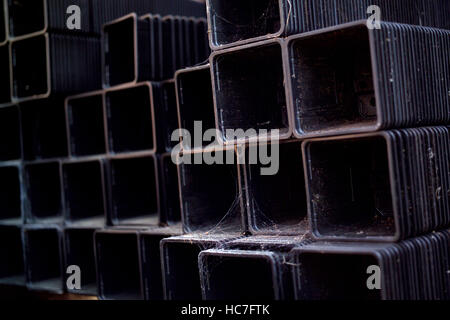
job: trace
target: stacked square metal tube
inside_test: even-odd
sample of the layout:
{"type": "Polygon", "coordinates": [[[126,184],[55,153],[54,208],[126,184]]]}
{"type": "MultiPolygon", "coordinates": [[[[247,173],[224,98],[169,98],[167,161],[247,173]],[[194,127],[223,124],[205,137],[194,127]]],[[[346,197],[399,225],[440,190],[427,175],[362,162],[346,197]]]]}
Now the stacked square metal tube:
{"type": "Polygon", "coordinates": [[[141,16],[131,13],[105,24],[102,33],[102,69],[103,89],[66,98],[66,110],[69,153],[73,160],[66,164],[66,197],[73,197],[72,202],[66,198],[66,207],[73,207],[76,219],[69,218],[71,226],[90,227],[101,219],[93,236],[96,265],[97,293],[100,299],[164,299],[159,249],[159,243],[163,238],[181,234],[180,221],[180,207],[178,197],[178,177],[176,167],[171,158],[171,150],[177,144],[172,139],[172,132],[178,127],[177,117],[174,75],[176,69],[204,61],[209,54],[205,19],[183,16],[161,16],[151,11],[141,16]],[[86,206],[80,207],[83,202],[86,206]]]}
{"type": "MultiPolygon", "coordinates": [[[[78,39],[91,36],[99,41],[98,62],[49,75],[47,85],[6,81],[13,95],[32,94],[37,97],[0,107],[0,169],[0,255],[6,255],[8,263],[0,263],[0,283],[27,285],[29,289],[97,295],[100,299],[193,300],[236,300],[405,299],[450,300],[450,236],[450,94],[450,27],[445,16],[450,4],[447,0],[318,0],[206,0],[207,21],[203,20],[196,4],[178,2],[169,10],[167,1],[136,1],[136,7],[129,8],[131,1],[79,1],[79,7],[90,3],[89,33],[63,32],[56,4],[46,1],[46,44],[57,43],[52,33],[78,39]],[[81,268],[81,289],[69,286],[70,265],[81,268]],[[383,21],[366,20],[379,8],[383,21]],[[103,84],[84,90],[93,79],[103,84]],[[87,67],[90,81],[81,80],[87,67]],[[44,99],[39,94],[47,89],[51,92],[44,99]],[[208,33],[211,56],[205,43],[208,33]]],[[[12,49],[4,53],[0,44],[0,72],[6,56],[12,55],[12,73],[22,70],[12,49]]],[[[65,60],[61,57],[50,70],[65,60]]]]}
{"type": "Polygon", "coordinates": [[[64,202],[62,197],[61,158],[67,157],[67,147],[64,111],[64,99],[67,95],[82,91],[100,88],[101,82],[100,35],[95,33],[89,23],[90,19],[82,19],[81,30],[71,30],[66,27],[66,10],[69,5],[77,5],[86,16],[91,15],[87,1],[16,1],[2,0],[0,14],[1,89],[0,108],[2,127],[1,168],[3,175],[1,190],[2,206],[0,217],[2,232],[2,263],[0,281],[7,284],[26,286],[31,290],[40,290],[63,293],[64,262],[63,227],[64,202]]]}
{"type": "MultiPolygon", "coordinates": [[[[176,143],[171,141],[171,131],[177,127],[175,88],[170,67],[159,74],[149,72],[129,81],[102,84],[102,61],[102,31],[103,25],[124,15],[145,15],[139,28],[139,56],[156,56],[148,50],[159,51],[159,57],[170,54],[186,66],[205,60],[209,54],[204,3],[181,0],[163,4],[153,0],[121,1],[100,0],[62,1],[57,0],[21,1],[2,0],[0,14],[0,74],[1,79],[0,108],[0,169],[2,176],[0,195],[2,202],[0,210],[1,245],[0,284],[26,286],[29,290],[94,295],[99,294],[97,276],[95,253],[103,252],[96,231],[115,226],[134,232],[142,225],[152,229],[155,236],[180,234],[176,225],[180,220],[179,202],[173,192],[178,186],[176,167],[170,160],[170,151],[176,143]],[[67,22],[78,6],[81,20],[80,29],[69,29],[67,22]],[[77,270],[81,271],[81,289],[70,282],[70,275],[77,270]],[[169,29],[154,30],[150,23],[157,20],[162,25],[171,24],[169,29]],[[173,43],[163,43],[163,32],[172,36],[173,43]],[[155,41],[155,47],[150,47],[150,39],[155,41]],[[175,40],[187,42],[179,46],[175,40]]],[[[138,56],[135,40],[138,30],[131,27],[131,48],[122,45],[112,51],[131,50],[131,65],[138,56]]],[[[115,297],[114,289],[103,291],[99,295],[104,298],[115,297]]],[[[112,36],[126,44],[129,29],[123,26],[124,37],[112,36]]],[[[152,297],[163,296],[161,280],[160,289],[152,293],[152,297]]],[[[159,66],[158,59],[150,67],[159,66]]]]}
{"type": "MultiPolygon", "coordinates": [[[[207,0],[210,45],[213,51],[203,76],[205,92],[202,99],[192,100],[199,88],[190,88],[195,75],[200,78],[201,67],[179,71],[176,76],[180,127],[191,129],[195,120],[217,130],[216,138],[228,152],[236,152],[238,164],[233,167],[183,164],[179,165],[181,204],[184,230],[224,234],[243,233],[251,236],[228,242],[218,249],[206,250],[198,254],[203,299],[263,298],[287,299],[449,299],[449,225],[449,107],[449,26],[437,6],[448,9],[449,2],[405,1],[231,1],[207,0]],[[278,156],[278,169],[274,175],[261,175],[264,164],[251,164],[251,154],[266,144],[278,156]],[[368,16],[379,8],[383,19],[374,25],[368,16]],[[279,129],[279,140],[262,133],[279,129]],[[373,283],[372,272],[378,273],[380,287],[373,283]],[[271,276],[263,277],[265,263],[271,276]],[[418,7],[425,8],[420,14],[414,13],[418,7]],[[211,176],[221,177],[216,182],[211,176]]],[[[198,150],[186,142],[182,154],[211,153],[208,149],[198,150]]]]}

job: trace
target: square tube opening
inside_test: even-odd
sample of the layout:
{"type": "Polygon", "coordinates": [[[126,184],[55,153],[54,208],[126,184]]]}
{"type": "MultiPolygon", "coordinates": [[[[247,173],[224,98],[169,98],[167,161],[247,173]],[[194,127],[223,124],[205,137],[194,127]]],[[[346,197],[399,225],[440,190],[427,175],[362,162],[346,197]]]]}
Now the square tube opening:
{"type": "Polygon", "coordinates": [[[144,84],[123,89],[112,91],[106,93],[106,110],[108,118],[108,129],[109,145],[111,153],[117,153],[146,150],[151,151],[155,150],[154,122],[152,108],[151,90],[147,84],[144,84]]]}
{"type": "MultiPolygon", "coordinates": [[[[242,215],[240,203],[240,193],[238,183],[238,173],[237,166],[232,164],[190,164],[185,163],[180,165],[180,181],[183,223],[186,232],[194,232],[198,231],[203,232],[242,232],[242,215]]],[[[214,151],[200,154],[184,154],[192,156],[193,160],[200,155],[223,159],[224,163],[226,159],[233,159],[234,155],[234,151],[214,151]]]]}
{"type": "Polygon", "coordinates": [[[168,241],[162,243],[162,248],[163,260],[165,267],[165,273],[164,277],[165,281],[165,291],[166,299],[171,300],[186,300],[193,301],[202,299],[198,261],[198,257],[201,251],[201,249],[199,245],[195,243],[183,242],[174,242],[168,241]]]}
{"type": "Polygon", "coordinates": [[[27,280],[29,287],[39,290],[54,291],[62,291],[63,283],[62,284],[61,265],[61,252],[59,231],[56,229],[49,228],[47,229],[34,229],[24,230],[26,242],[25,244],[27,269],[27,280]]]}
{"type": "Polygon", "coordinates": [[[90,162],[66,163],[62,166],[63,170],[65,205],[65,217],[67,222],[73,223],[89,219],[90,222],[94,219],[100,221],[104,221],[105,217],[105,197],[102,164],[100,161],[92,161],[90,162]]]}
{"type": "Polygon", "coordinates": [[[163,278],[161,266],[160,245],[161,240],[167,237],[163,235],[155,235],[143,234],[141,237],[141,252],[142,274],[144,297],[147,300],[159,301],[164,300],[163,283],[163,278]]]}
{"type": "Polygon", "coordinates": [[[17,160],[21,158],[21,134],[20,123],[19,108],[15,106],[0,108],[0,161],[17,160]]]}
{"type": "MultiPolygon", "coordinates": [[[[194,125],[194,121],[201,121],[202,133],[209,129],[216,129],[215,120],[212,87],[210,68],[208,67],[179,73],[176,77],[178,92],[178,104],[180,116],[180,128],[187,130],[193,138],[195,132],[194,125]]],[[[206,146],[215,141],[205,141],[202,146],[206,146]]],[[[193,145],[192,144],[191,148],[198,147],[193,145]]]]}
{"type": "Polygon", "coordinates": [[[233,137],[226,137],[226,129],[241,129],[245,131],[249,129],[262,130],[280,129],[280,135],[285,135],[289,130],[289,123],[284,82],[284,76],[281,45],[276,42],[272,43],[244,49],[239,49],[218,54],[213,58],[213,67],[216,101],[216,115],[218,119],[218,126],[224,140],[229,141],[233,137]]]}
{"type": "Polygon", "coordinates": [[[33,160],[53,158],[64,157],[68,155],[67,138],[66,121],[63,101],[59,99],[40,99],[26,102],[20,104],[21,116],[23,147],[23,156],[25,160],[33,160]]]}
{"type": "Polygon", "coordinates": [[[139,258],[137,234],[117,233],[96,233],[95,238],[98,279],[99,294],[100,298],[110,300],[138,300],[142,299],[141,285],[139,263],[139,258]]]}
{"type": "Polygon", "coordinates": [[[113,219],[113,224],[150,224],[157,225],[159,222],[159,206],[158,185],[155,159],[152,155],[147,157],[116,159],[110,160],[111,188],[111,195],[113,219]]]}
{"type": "Polygon", "coordinates": [[[329,140],[313,141],[306,146],[306,154],[308,166],[308,179],[313,229],[314,234],[324,237],[364,238],[374,236],[394,236],[396,229],[394,218],[386,140],[380,136],[362,138],[338,140],[329,140]]]}
{"type": "Polygon", "coordinates": [[[204,290],[204,296],[206,300],[272,300],[276,299],[275,293],[273,272],[271,262],[267,257],[247,256],[243,254],[228,255],[212,254],[206,254],[201,257],[202,286],[204,290]]]}
{"type": "Polygon", "coordinates": [[[373,256],[369,254],[342,254],[320,253],[301,253],[298,257],[296,270],[299,281],[296,291],[297,299],[302,300],[381,300],[381,290],[368,290],[367,283],[368,276],[367,267],[374,265],[379,265],[377,259],[373,256]]]}
{"type": "Polygon", "coordinates": [[[17,166],[6,166],[4,167],[0,167],[0,222],[5,223],[21,223],[23,219],[22,218],[22,207],[21,184],[21,169],[17,166]]]}
{"type": "MultiPolygon", "coordinates": [[[[5,44],[0,46],[0,104],[7,103],[11,102],[10,69],[10,60],[9,45],[5,44]]],[[[0,41],[1,43],[1,38],[0,41]]]]}
{"type": "Polygon", "coordinates": [[[128,18],[109,24],[105,25],[103,29],[104,53],[104,60],[105,84],[108,86],[113,86],[134,81],[137,79],[136,70],[136,65],[137,61],[135,44],[136,30],[136,20],[134,16],[129,16],[128,18]]]}
{"type": "Polygon", "coordinates": [[[181,221],[181,209],[179,193],[179,181],[177,165],[173,162],[170,154],[161,156],[162,187],[164,196],[165,204],[165,222],[169,224],[173,224],[177,223],[181,221]]]}
{"type": "Polygon", "coordinates": [[[47,48],[47,39],[46,35],[40,35],[34,37],[12,42],[13,80],[13,97],[18,98],[24,98],[46,94],[50,89],[48,86],[47,57],[48,53],[47,48]],[[33,52],[32,56],[29,52],[33,52]]]}
{"type": "Polygon", "coordinates": [[[45,6],[44,4],[45,0],[5,0],[8,1],[9,25],[9,29],[11,37],[16,37],[37,32],[44,31],[45,27],[45,12],[44,10],[45,6]]]}
{"type": "Polygon", "coordinates": [[[239,0],[209,0],[209,17],[212,30],[212,41],[214,46],[228,45],[238,41],[249,40],[268,35],[279,33],[281,30],[281,22],[279,0],[249,0],[245,1],[239,0]]]}
{"type": "MultiPolygon", "coordinates": [[[[72,293],[97,295],[96,269],[95,268],[94,243],[94,235],[95,229],[66,229],[65,232],[66,264],[64,270],[66,270],[68,266],[73,265],[79,266],[82,272],[81,281],[81,290],[71,290],[72,293]]],[[[69,275],[71,274],[66,274],[66,282],[69,275]]]]}
{"type": "Polygon", "coordinates": [[[0,226],[0,255],[2,258],[0,261],[0,283],[5,284],[12,284],[25,285],[25,277],[22,242],[22,232],[20,227],[10,226],[0,226]]]}
{"type": "Polygon", "coordinates": [[[70,139],[70,147],[71,155],[76,156],[98,155],[106,153],[105,130],[104,123],[103,98],[102,94],[95,95],[79,98],[75,98],[68,100],[67,109],[69,125],[70,139]]]}
{"type": "Polygon", "coordinates": [[[287,143],[253,146],[246,148],[246,179],[248,198],[248,206],[247,208],[252,226],[253,232],[272,232],[277,233],[284,232],[299,233],[306,227],[307,205],[301,143],[296,142],[292,143],[287,143]],[[271,151],[272,167],[279,170],[270,175],[263,175],[261,169],[269,167],[261,164],[260,160],[257,164],[249,164],[250,156],[255,155],[262,154],[261,148],[266,148],[271,151]]]}
{"type": "Polygon", "coordinates": [[[299,135],[327,132],[343,132],[363,126],[375,126],[377,122],[377,112],[371,61],[369,34],[366,26],[359,26],[294,40],[290,43],[290,65],[291,73],[296,76],[291,77],[296,130],[299,135]]]}
{"type": "Polygon", "coordinates": [[[25,168],[27,192],[27,219],[31,222],[41,220],[56,220],[58,221],[62,219],[62,196],[60,170],[60,166],[59,162],[50,162],[48,163],[43,163],[26,165],[25,168]]]}

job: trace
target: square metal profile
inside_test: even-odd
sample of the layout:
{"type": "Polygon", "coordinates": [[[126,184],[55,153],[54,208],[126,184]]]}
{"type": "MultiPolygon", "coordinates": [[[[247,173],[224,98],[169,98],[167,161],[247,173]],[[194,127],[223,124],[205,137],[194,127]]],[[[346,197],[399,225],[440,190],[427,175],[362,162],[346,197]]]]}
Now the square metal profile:
{"type": "Polygon", "coordinates": [[[150,82],[137,83],[139,84],[122,86],[106,90],[104,98],[105,100],[105,112],[107,117],[106,122],[108,142],[108,150],[110,154],[126,153],[131,152],[155,152],[157,147],[155,121],[155,117],[152,86],[150,82]]]}
{"type": "Polygon", "coordinates": [[[326,138],[319,138],[305,141],[303,145],[304,161],[310,220],[313,235],[317,238],[331,240],[344,240],[395,241],[400,239],[400,228],[398,214],[399,209],[396,200],[398,196],[393,177],[393,160],[388,139],[382,133],[326,138]]]}
{"type": "Polygon", "coordinates": [[[0,263],[0,284],[4,285],[25,286],[25,275],[24,258],[22,240],[22,230],[20,226],[0,226],[0,254],[1,258],[0,263]]]}
{"type": "Polygon", "coordinates": [[[297,140],[255,144],[250,144],[237,148],[240,165],[242,192],[245,213],[249,223],[249,230],[252,234],[281,235],[299,235],[309,228],[307,218],[307,203],[301,142],[297,140]]]}
{"type": "Polygon", "coordinates": [[[29,36],[11,41],[10,45],[12,65],[12,101],[24,101],[39,98],[47,98],[51,95],[71,95],[81,92],[101,89],[101,61],[100,40],[97,36],[83,35],[74,36],[57,33],[45,33],[33,36],[29,36]]]}
{"type": "Polygon", "coordinates": [[[17,162],[0,163],[0,177],[1,175],[0,184],[0,225],[19,225],[23,224],[24,220],[23,198],[25,193],[23,179],[23,167],[21,163],[17,162]]]}
{"type": "Polygon", "coordinates": [[[345,27],[340,27],[312,32],[299,36],[293,36],[289,38],[287,45],[290,58],[289,74],[290,98],[293,108],[293,116],[295,127],[294,134],[299,138],[303,138],[320,135],[372,131],[380,128],[378,100],[375,95],[377,75],[372,72],[373,62],[371,58],[372,51],[369,39],[369,30],[363,23],[345,27]]]}
{"type": "Polygon", "coordinates": [[[224,49],[232,46],[236,46],[282,36],[286,31],[287,24],[286,17],[288,12],[290,13],[292,9],[292,4],[288,8],[288,3],[283,0],[251,0],[247,1],[235,0],[207,0],[207,13],[209,29],[210,29],[209,36],[210,45],[213,50],[224,49]]]}
{"type": "Polygon", "coordinates": [[[294,298],[294,288],[292,278],[292,269],[295,264],[291,253],[294,248],[303,246],[313,242],[307,229],[295,236],[289,235],[261,235],[241,237],[228,241],[220,247],[201,252],[199,256],[200,275],[202,283],[203,298],[207,300],[252,300],[256,297],[260,300],[278,300],[289,301],[294,298]]]}
{"type": "Polygon", "coordinates": [[[95,232],[95,250],[99,299],[107,300],[143,300],[143,295],[140,271],[139,248],[138,234],[138,230],[100,230],[95,232]]]}
{"type": "Polygon", "coordinates": [[[296,300],[444,300],[449,300],[450,292],[448,284],[448,270],[449,264],[445,250],[448,252],[448,245],[450,238],[450,230],[442,230],[394,243],[385,244],[371,243],[315,242],[292,249],[293,260],[292,267],[296,300]]]}
{"type": "Polygon", "coordinates": [[[24,37],[22,36],[44,33],[46,30],[48,25],[47,14],[47,0],[41,0],[30,1],[24,0],[4,0],[5,6],[8,10],[9,20],[8,22],[9,26],[9,36],[12,38],[24,37]]]}
{"type": "Polygon", "coordinates": [[[192,141],[183,141],[183,149],[186,150],[197,148],[205,147],[217,140],[216,136],[209,137],[211,141],[203,141],[202,145],[197,146],[193,140],[195,136],[199,131],[203,135],[205,131],[212,129],[216,129],[212,85],[210,65],[206,65],[193,67],[179,70],[175,73],[175,79],[178,115],[178,129],[187,130],[192,141]],[[195,128],[196,123],[201,125],[201,128],[195,128]]]}
{"type": "Polygon", "coordinates": [[[389,294],[386,289],[386,281],[390,281],[386,277],[386,270],[391,267],[384,261],[383,254],[379,251],[390,246],[387,244],[370,244],[358,243],[357,245],[349,243],[319,243],[321,242],[293,249],[292,253],[294,258],[293,269],[293,277],[295,296],[296,300],[321,300],[325,299],[336,300],[380,300],[385,299],[389,294]],[[370,290],[367,286],[367,280],[371,274],[366,272],[370,266],[376,266],[380,268],[381,272],[381,290],[370,290]]]}
{"type": "Polygon", "coordinates": [[[224,235],[208,235],[194,234],[167,238],[162,240],[160,245],[161,249],[161,256],[163,269],[164,295],[166,300],[188,300],[190,301],[202,299],[202,294],[198,262],[198,258],[200,251],[219,247],[236,238],[224,235]]]}
{"type": "Polygon", "coordinates": [[[385,129],[445,124],[450,121],[450,106],[448,93],[450,65],[449,58],[450,31],[395,23],[382,22],[380,29],[369,29],[365,20],[319,30],[287,38],[286,54],[289,60],[287,82],[295,136],[301,139],[315,137],[371,132],[385,129]],[[417,68],[406,67],[413,65],[417,68]]]}
{"type": "MultiPolygon", "coordinates": [[[[68,293],[83,295],[91,295],[96,296],[98,293],[97,288],[95,259],[94,248],[94,233],[96,229],[91,227],[79,228],[66,227],[64,230],[64,244],[65,260],[64,268],[65,272],[70,266],[78,267],[81,273],[80,285],[80,289],[75,288],[73,289],[67,288],[68,293]]],[[[65,284],[69,279],[71,273],[65,273],[65,284]]]]}
{"type": "Polygon", "coordinates": [[[63,252],[62,231],[59,226],[51,225],[28,225],[23,228],[23,232],[26,272],[27,286],[30,290],[45,291],[60,294],[64,292],[63,274],[65,270],[63,270],[63,252]]]}
{"type": "Polygon", "coordinates": [[[104,102],[103,91],[95,91],[66,98],[65,103],[66,115],[67,133],[69,150],[69,154],[74,157],[79,157],[105,154],[107,150],[105,124],[106,117],[104,113],[104,109],[103,102],[104,102]]]}
{"type": "Polygon", "coordinates": [[[41,162],[24,164],[24,177],[26,189],[25,212],[25,219],[26,223],[59,223],[63,221],[63,206],[62,193],[61,164],[59,161],[52,161],[48,162],[41,162]]]}
{"type": "Polygon", "coordinates": [[[108,224],[113,225],[137,226],[140,225],[159,225],[160,221],[160,207],[159,184],[157,159],[155,155],[151,154],[129,154],[125,156],[110,158],[107,161],[106,173],[109,204],[111,209],[108,212],[109,216],[107,220],[108,224]]]}
{"type": "Polygon", "coordinates": [[[49,50],[49,36],[45,34],[29,38],[24,40],[14,41],[10,43],[11,56],[12,60],[12,98],[16,100],[31,98],[45,98],[49,96],[51,91],[50,63],[49,50]],[[32,51],[33,55],[28,54],[32,51]]]}
{"type": "Polygon", "coordinates": [[[447,127],[423,127],[417,128],[382,131],[378,133],[361,134],[335,137],[308,139],[303,144],[303,148],[309,215],[313,236],[323,240],[393,242],[449,227],[450,219],[449,200],[445,190],[449,190],[448,142],[450,135],[447,127]]]}
{"type": "Polygon", "coordinates": [[[72,226],[94,226],[101,228],[105,225],[108,205],[107,198],[107,192],[105,184],[104,160],[100,159],[92,159],[94,160],[76,161],[66,161],[62,163],[62,174],[64,194],[64,216],[66,224],[72,226]]]}
{"type": "Polygon", "coordinates": [[[280,259],[274,252],[267,251],[233,250],[211,249],[200,253],[198,257],[203,299],[208,300],[268,300],[280,300],[284,298],[284,294],[281,280],[280,259]]]}
{"type": "Polygon", "coordinates": [[[144,300],[159,301],[164,300],[163,279],[162,263],[160,245],[161,240],[174,236],[181,235],[182,231],[180,225],[174,225],[174,226],[162,228],[153,228],[139,232],[141,270],[142,286],[144,293],[144,300]]]}
{"type": "Polygon", "coordinates": [[[110,87],[125,83],[132,84],[138,82],[138,28],[137,30],[138,19],[136,13],[132,13],[119,18],[111,22],[104,24],[102,34],[102,55],[103,81],[104,87],[110,87]]]}
{"type": "Polygon", "coordinates": [[[179,178],[182,222],[184,231],[188,233],[195,232],[219,233],[224,232],[239,234],[245,231],[246,225],[242,210],[242,201],[239,177],[239,170],[234,148],[221,149],[190,152],[183,152],[179,158],[178,172],[179,178]]]}
{"type": "Polygon", "coordinates": [[[211,72],[212,77],[216,127],[220,132],[219,141],[227,144],[258,141],[264,141],[275,139],[271,134],[271,130],[279,130],[278,139],[288,139],[292,133],[285,80],[285,68],[286,58],[282,49],[284,43],[284,39],[274,39],[242,46],[213,52],[210,58],[211,72]]]}
{"type": "Polygon", "coordinates": [[[58,97],[44,99],[37,99],[20,103],[19,105],[21,120],[23,159],[29,161],[65,157],[68,155],[67,140],[67,133],[65,121],[64,102],[62,98],[58,97]]]}

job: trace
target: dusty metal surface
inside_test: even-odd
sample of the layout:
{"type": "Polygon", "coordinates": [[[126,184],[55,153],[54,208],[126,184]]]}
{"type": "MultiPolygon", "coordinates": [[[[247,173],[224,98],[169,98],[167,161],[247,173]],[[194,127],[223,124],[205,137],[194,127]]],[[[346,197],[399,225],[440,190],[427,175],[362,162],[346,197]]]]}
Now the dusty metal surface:
{"type": "Polygon", "coordinates": [[[342,300],[449,300],[449,289],[444,270],[448,269],[449,263],[442,258],[448,255],[449,230],[426,235],[396,243],[386,244],[318,242],[294,249],[293,254],[295,258],[294,277],[296,292],[296,299],[309,300],[337,299],[342,300]],[[367,272],[369,266],[380,266],[381,278],[381,290],[367,290],[366,284],[367,272]],[[429,279],[430,274],[435,275],[429,279]]]}
{"type": "Polygon", "coordinates": [[[288,37],[286,46],[289,63],[286,80],[289,87],[289,104],[291,109],[295,136],[301,139],[315,137],[376,131],[384,129],[418,126],[442,125],[450,121],[450,103],[448,94],[449,68],[448,50],[450,38],[450,31],[382,22],[381,29],[368,30],[365,20],[295,36],[288,37]]]}
{"type": "Polygon", "coordinates": [[[386,21],[446,29],[450,29],[450,25],[445,15],[450,9],[450,3],[445,0],[360,0],[352,1],[340,0],[336,1],[324,0],[251,0],[247,1],[233,0],[226,1],[218,0],[207,0],[207,10],[210,46],[214,50],[220,50],[231,47],[244,45],[253,42],[263,41],[272,38],[281,37],[308,32],[364,19],[366,21],[369,17],[368,10],[369,6],[378,6],[382,15],[382,20],[386,21]]]}
{"type": "Polygon", "coordinates": [[[447,227],[450,216],[449,206],[448,151],[449,132],[447,127],[430,127],[426,128],[392,130],[369,134],[364,134],[306,140],[303,145],[304,160],[309,207],[309,214],[313,233],[318,239],[335,240],[393,242],[447,227]],[[328,157],[331,152],[333,158],[328,157]]]}

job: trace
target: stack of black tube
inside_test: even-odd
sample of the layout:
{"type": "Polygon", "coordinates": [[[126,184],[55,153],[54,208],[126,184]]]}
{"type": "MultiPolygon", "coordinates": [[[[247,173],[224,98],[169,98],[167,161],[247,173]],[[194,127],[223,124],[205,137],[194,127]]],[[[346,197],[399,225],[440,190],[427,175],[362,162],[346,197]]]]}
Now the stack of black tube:
{"type": "Polygon", "coordinates": [[[449,300],[450,238],[450,131],[450,26],[445,15],[450,9],[448,0],[207,0],[206,5],[189,1],[41,0],[32,2],[4,0],[0,19],[0,256],[0,283],[53,292],[94,295],[102,299],[189,300],[295,300],[352,299],[377,300],[449,300]],[[80,7],[81,29],[67,29],[68,5],[80,7]],[[81,270],[81,286],[70,276],[81,270]],[[187,131],[181,138],[176,129],[187,131]]]}

